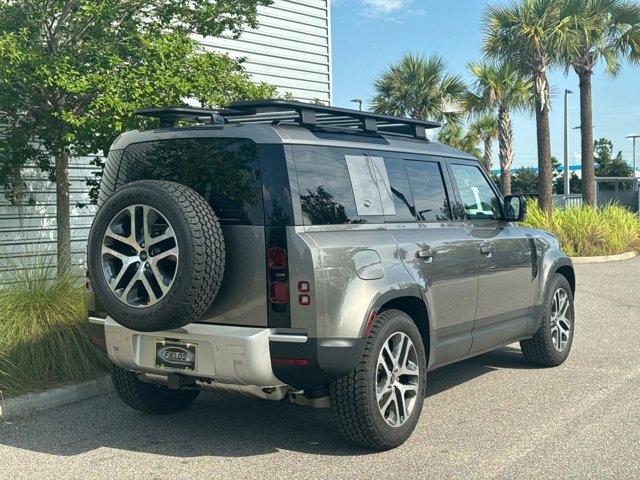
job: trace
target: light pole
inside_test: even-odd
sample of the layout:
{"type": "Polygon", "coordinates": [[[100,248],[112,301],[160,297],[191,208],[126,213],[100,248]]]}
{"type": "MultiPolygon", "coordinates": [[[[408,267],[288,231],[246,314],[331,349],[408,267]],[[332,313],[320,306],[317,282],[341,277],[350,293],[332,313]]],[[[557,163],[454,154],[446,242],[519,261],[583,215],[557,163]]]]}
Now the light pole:
{"type": "Polygon", "coordinates": [[[571,90],[565,89],[564,96],[564,194],[566,198],[570,193],[570,182],[569,171],[568,148],[568,95],[573,93],[571,90]]]}
{"type": "Polygon", "coordinates": [[[633,161],[633,177],[636,178],[636,138],[640,138],[640,134],[631,134],[625,137],[628,139],[632,139],[633,141],[633,151],[632,155],[633,161]]]}
{"type": "Polygon", "coordinates": [[[358,98],[356,98],[351,100],[352,103],[358,103],[359,105],[359,111],[362,111],[363,109],[363,100],[358,98]]]}

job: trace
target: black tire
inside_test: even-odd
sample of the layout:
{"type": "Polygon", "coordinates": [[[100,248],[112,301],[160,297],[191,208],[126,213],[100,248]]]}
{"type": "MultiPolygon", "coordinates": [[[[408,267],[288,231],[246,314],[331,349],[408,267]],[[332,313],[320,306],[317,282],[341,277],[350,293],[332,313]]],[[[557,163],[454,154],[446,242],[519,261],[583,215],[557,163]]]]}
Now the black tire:
{"type": "Polygon", "coordinates": [[[357,445],[378,450],[386,450],[394,448],[405,442],[410,436],[418,423],[425,395],[426,379],[426,356],[420,333],[412,319],[402,311],[391,309],[378,314],[374,321],[365,346],[361,360],[353,372],[333,382],[330,388],[330,400],[333,413],[340,430],[349,440],[357,445]],[[395,427],[387,424],[376,402],[376,377],[378,357],[385,343],[396,332],[404,333],[410,338],[416,350],[419,372],[419,379],[416,401],[408,419],[402,425],[395,427]]]}
{"type": "Polygon", "coordinates": [[[568,280],[563,275],[555,273],[550,279],[545,295],[543,309],[543,317],[539,328],[535,335],[530,339],[524,340],[520,342],[522,352],[525,358],[531,363],[539,366],[548,367],[553,367],[561,365],[567,358],[571,349],[575,328],[574,305],[572,291],[568,280]],[[561,352],[555,347],[552,336],[552,311],[555,293],[561,288],[567,295],[568,306],[566,316],[570,326],[568,337],[566,345],[561,352]]]}
{"type": "Polygon", "coordinates": [[[170,389],[165,386],[143,382],[137,378],[135,373],[113,366],[112,373],[112,381],[115,391],[125,404],[134,409],[150,414],[165,414],[174,413],[185,409],[197,398],[200,392],[199,390],[174,390],[170,389]]]}
{"type": "Polygon", "coordinates": [[[225,249],[223,235],[217,218],[212,208],[198,193],[183,185],[166,181],[143,180],[130,183],[118,189],[105,202],[98,212],[91,228],[88,245],[88,260],[90,277],[96,296],[113,319],[129,329],[140,331],[158,331],[175,329],[195,321],[210,307],[218,292],[223,278],[225,262],[225,249]],[[157,303],[146,306],[132,306],[121,301],[110,289],[102,267],[101,249],[105,233],[115,217],[127,207],[138,204],[148,205],[162,214],[173,228],[180,254],[171,287],[157,303]]]}

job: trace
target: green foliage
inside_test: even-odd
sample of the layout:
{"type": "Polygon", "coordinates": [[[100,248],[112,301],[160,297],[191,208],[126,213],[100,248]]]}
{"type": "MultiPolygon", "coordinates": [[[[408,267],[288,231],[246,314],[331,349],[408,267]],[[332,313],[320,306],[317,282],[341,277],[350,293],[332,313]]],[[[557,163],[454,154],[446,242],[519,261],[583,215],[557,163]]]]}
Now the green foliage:
{"type": "Polygon", "coordinates": [[[476,131],[459,125],[445,124],[438,133],[437,140],[442,143],[470,154],[477,158],[481,156],[481,152],[478,146],[480,139],[476,131]]]}
{"type": "Polygon", "coordinates": [[[603,62],[607,74],[614,76],[620,72],[624,60],[628,59],[634,62],[640,61],[640,8],[636,2],[624,0],[562,0],[571,16],[570,21],[573,27],[574,32],[569,41],[563,44],[559,54],[567,69],[572,68],[578,73],[592,73],[599,62],[603,62]]]}
{"type": "Polygon", "coordinates": [[[444,59],[438,56],[432,56],[427,58],[417,55],[407,54],[381,74],[374,84],[376,94],[373,100],[373,110],[378,113],[439,121],[456,125],[461,123],[463,116],[462,106],[466,89],[465,83],[459,75],[453,75],[447,72],[447,65],[444,59]]]}
{"type": "Polygon", "coordinates": [[[536,171],[533,167],[528,167],[526,168],[519,168],[512,176],[512,193],[517,194],[528,194],[535,193],[538,188],[538,175],[536,171]]]}
{"type": "Polygon", "coordinates": [[[594,141],[594,159],[596,164],[595,169],[596,176],[605,177],[632,177],[632,167],[623,160],[622,153],[620,150],[615,157],[613,154],[613,143],[609,140],[604,138],[594,141]]]}
{"type": "Polygon", "coordinates": [[[270,97],[276,92],[271,86],[253,85],[238,63],[227,56],[202,50],[190,34],[219,35],[223,33],[236,34],[244,24],[255,25],[256,6],[269,0],[195,0],[188,2],[181,0],[36,0],[28,2],[3,0],[0,5],[0,122],[8,125],[9,142],[0,150],[0,183],[20,193],[19,167],[28,162],[35,162],[47,171],[52,172],[51,158],[68,150],[73,156],[105,151],[121,131],[141,127],[144,123],[133,115],[134,110],[141,107],[183,104],[188,97],[208,106],[219,106],[237,99],[270,97]],[[38,138],[38,144],[28,142],[38,138]]]}
{"type": "Polygon", "coordinates": [[[468,69],[474,78],[472,89],[466,97],[466,108],[472,113],[494,111],[501,107],[510,111],[527,111],[533,109],[533,83],[522,74],[520,69],[511,62],[498,63],[494,62],[488,62],[476,63],[469,63],[468,69]]]}
{"type": "Polygon", "coordinates": [[[617,254],[622,253],[640,248],[640,220],[637,215],[622,207],[615,205],[608,205],[602,208],[587,206],[556,209],[550,214],[543,212],[539,207],[537,201],[531,199],[528,204],[527,217],[523,226],[543,229],[555,235],[559,240],[563,250],[570,256],[592,256],[617,254]]]}
{"type": "Polygon", "coordinates": [[[4,395],[13,395],[70,382],[78,382],[95,378],[106,371],[108,361],[102,352],[92,344],[84,328],[86,317],[84,286],[77,275],[56,276],[55,268],[40,263],[36,268],[16,270],[8,279],[11,283],[0,288],[0,389],[4,390],[4,395]]]}

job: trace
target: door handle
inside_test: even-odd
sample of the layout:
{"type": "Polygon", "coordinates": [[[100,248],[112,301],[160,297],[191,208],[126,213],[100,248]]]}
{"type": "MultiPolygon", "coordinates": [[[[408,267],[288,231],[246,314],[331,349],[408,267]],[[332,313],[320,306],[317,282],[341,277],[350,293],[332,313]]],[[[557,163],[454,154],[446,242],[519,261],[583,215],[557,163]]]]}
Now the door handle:
{"type": "Polygon", "coordinates": [[[483,244],[480,246],[480,250],[483,255],[490,256],[493,252],[494,251],[493,247],[489,244],[483,244]]]}
{"type": "Polygon", "coordinates": [[[416,257],[423,260],[430,261],[433,259],[434,253],[433,251],[429,249],[424,249],[426,250],[420,250],[416,252],[416,257]]]}

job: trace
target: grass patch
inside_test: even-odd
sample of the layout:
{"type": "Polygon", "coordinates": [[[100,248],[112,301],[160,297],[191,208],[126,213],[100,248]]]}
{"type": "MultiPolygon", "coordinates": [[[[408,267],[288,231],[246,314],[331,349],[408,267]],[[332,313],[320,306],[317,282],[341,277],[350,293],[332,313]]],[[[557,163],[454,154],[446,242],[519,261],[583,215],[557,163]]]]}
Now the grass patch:
{"type": "Polygon", "coordinates": [[[540,209],[536,200],[530,200],[528,204],[527,217],[522,226],[543,229],[555,235],[559,240],[564,252],[570,256],[593,256],[618,254],[640,249],[640,220],[636,214],[620,206],[613,204],[600,208],[585,206],[554,209],[551,215],[545,213],[540,209]]]}
{"type": "Polygon", "coordinates": [[[108,361],[103,353],[90,340],[85,330],[86,312],[84,287],[78,275],[72,274],[56,277],[55,270],[46,265],[41,265],[29,270],[20,270],[11,274],[10,283],[0,289],[0,388],[6,397],[66,384],[90,380],[104,374],[108,366],[108,361]]]}

